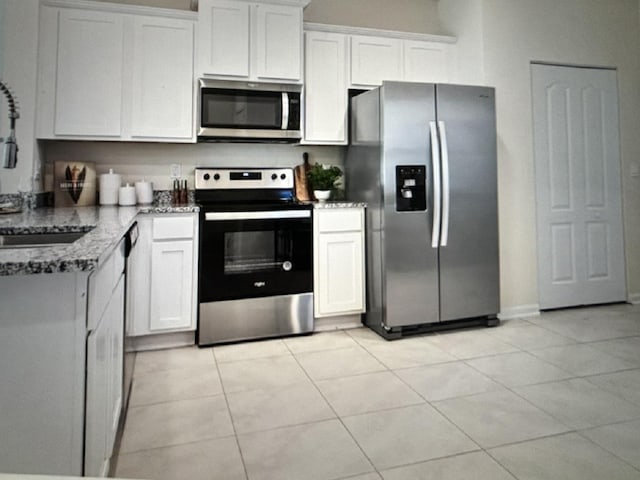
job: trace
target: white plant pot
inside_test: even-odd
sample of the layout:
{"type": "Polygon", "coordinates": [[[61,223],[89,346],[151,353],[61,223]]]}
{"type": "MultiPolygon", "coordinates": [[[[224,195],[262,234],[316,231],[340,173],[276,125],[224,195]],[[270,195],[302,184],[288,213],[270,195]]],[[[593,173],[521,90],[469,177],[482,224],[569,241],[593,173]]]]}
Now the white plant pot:
{"type": "Polygon", "coordinates": [[[314,190],[313,192],[316,199],[320,202],[324,202],[329,199],[329,198],[331,194],[331,190],[314,190]]]}

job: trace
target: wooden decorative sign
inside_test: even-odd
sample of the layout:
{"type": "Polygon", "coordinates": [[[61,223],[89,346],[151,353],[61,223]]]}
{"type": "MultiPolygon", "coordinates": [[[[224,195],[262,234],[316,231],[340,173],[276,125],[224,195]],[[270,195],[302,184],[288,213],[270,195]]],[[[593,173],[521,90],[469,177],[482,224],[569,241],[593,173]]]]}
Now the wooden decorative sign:
{"type": "Polygon", "coordinates": [[[96,204],[96,177],[95,164],[91,162],[76,162],[56,161],[54,167],[54,196],[55,207],[87,206],[96,204]]]}

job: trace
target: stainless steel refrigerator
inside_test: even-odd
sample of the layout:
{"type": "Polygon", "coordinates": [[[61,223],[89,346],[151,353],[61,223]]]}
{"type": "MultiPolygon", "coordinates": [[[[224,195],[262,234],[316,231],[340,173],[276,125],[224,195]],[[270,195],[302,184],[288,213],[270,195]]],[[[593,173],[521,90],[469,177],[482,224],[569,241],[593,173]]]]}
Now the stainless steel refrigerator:
{"type": "Polygon", "coordinates": [[[439,84],[385,82],[382,86],[354,97],[351,104],[351,139],[345,163],[347,196],[350,200],[367,202],[367,310],[364,323],[388,339],[420,331],[427,331],[451,321],[497,323],[496,316],[499,310],[499,275],[495,99],[494,88],[439,84]]]}

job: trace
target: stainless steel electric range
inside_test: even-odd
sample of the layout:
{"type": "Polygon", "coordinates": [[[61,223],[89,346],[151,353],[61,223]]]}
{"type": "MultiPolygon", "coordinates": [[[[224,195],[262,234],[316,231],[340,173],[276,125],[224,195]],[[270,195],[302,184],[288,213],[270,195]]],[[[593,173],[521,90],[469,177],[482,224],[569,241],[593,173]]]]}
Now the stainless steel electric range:
{"type": "Polygon", "coordinates": [[[312,206],[295,201],[293,169],[287,168],[195,168],[195,200],[201,207],[199,290],[199,309],[197,342],[199,346],[313,332],[313,292],[312,206]]]}

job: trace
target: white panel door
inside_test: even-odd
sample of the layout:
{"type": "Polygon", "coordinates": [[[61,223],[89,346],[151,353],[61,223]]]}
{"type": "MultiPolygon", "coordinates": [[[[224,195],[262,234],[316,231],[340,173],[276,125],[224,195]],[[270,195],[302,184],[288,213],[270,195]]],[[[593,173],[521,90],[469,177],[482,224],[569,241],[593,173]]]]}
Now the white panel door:
{"type": "Polygon", "coordinates": [[[193,87],[193,22],[182,20],[153,17],[135,17],[134,22],[132,123],[131,132],[132,137],[151,137],[192,139],[193,87]]]}
{"type": "Polygon", "coordinates": [[[245,2],[217,0],[200,0],[199,5],[198,35],[199,63],[198,71],[202,74],[206,74],[245,77],[249,77],[249,20],[250,4],[245,2]]]}
{"type": "Polygon", "coordinates": [[[255,76],[260,79],[279,79],[297,81],[301,79],[302,57],[302,12],[301,8],[275,5],[258,4],[256,8],[256,69],[255,76]]]}
{"type": "Polygon", "coordinates": [[[346,232],[342,233],[324,233],[319,235],[318,247],[318,284],[316,288],[317,300],[317,309],[316,316],[321,316],[359,312],[363,311],[364,306],[363,291],[364,287],[363,268],[363,247],[362,232],[346,232]]]}
{"type": "Polygon", "coordinates": [[[66,135],[117,136],[121,135],[123,44],[123,15],[102,12],[65,9],[59,12],[57,76],[55,102],[54,135],[66,135]]]}
{"type": "Polygon", "coordinates": [[[152,283],[151,288],[150,323],[150,330],[154,332],[171,329],[189,329],[192,325],[192,300],[195,286],[193,280],[193,248],[194,242],[190,240],[153,242],[152,249],[151,272],[152,283]]]}
{"type": "Polygon", "coordinates": [[[342,34],[319,32],[305,32],[305,119],[304,138],[305,142],[339,144],[347,144],[347,103],[346,62],[346,36],[342,34]]]}
{"type": "Polygon", "coordinates": [[[538,65],[532,65],[536,185],[539,301],[541,309],[622,301],[626,299],[622,218],[617,86],[616,71],[609,70],[538,65]]]}
{"type": "Polygon", "coordinates": [[[351,85],[375,86],[381,85],[383,80],[403,80],[401,47],[403,40],[397,39],[352,35],[351,40],[351,85]]]}
{"type": "Polygon", "coordinates": [[[405,40],[403,44],[404,66],[404,81],[416,82],[444,83],[449,82],[447,54],[447,45],[440,43],[405,40]]]}

